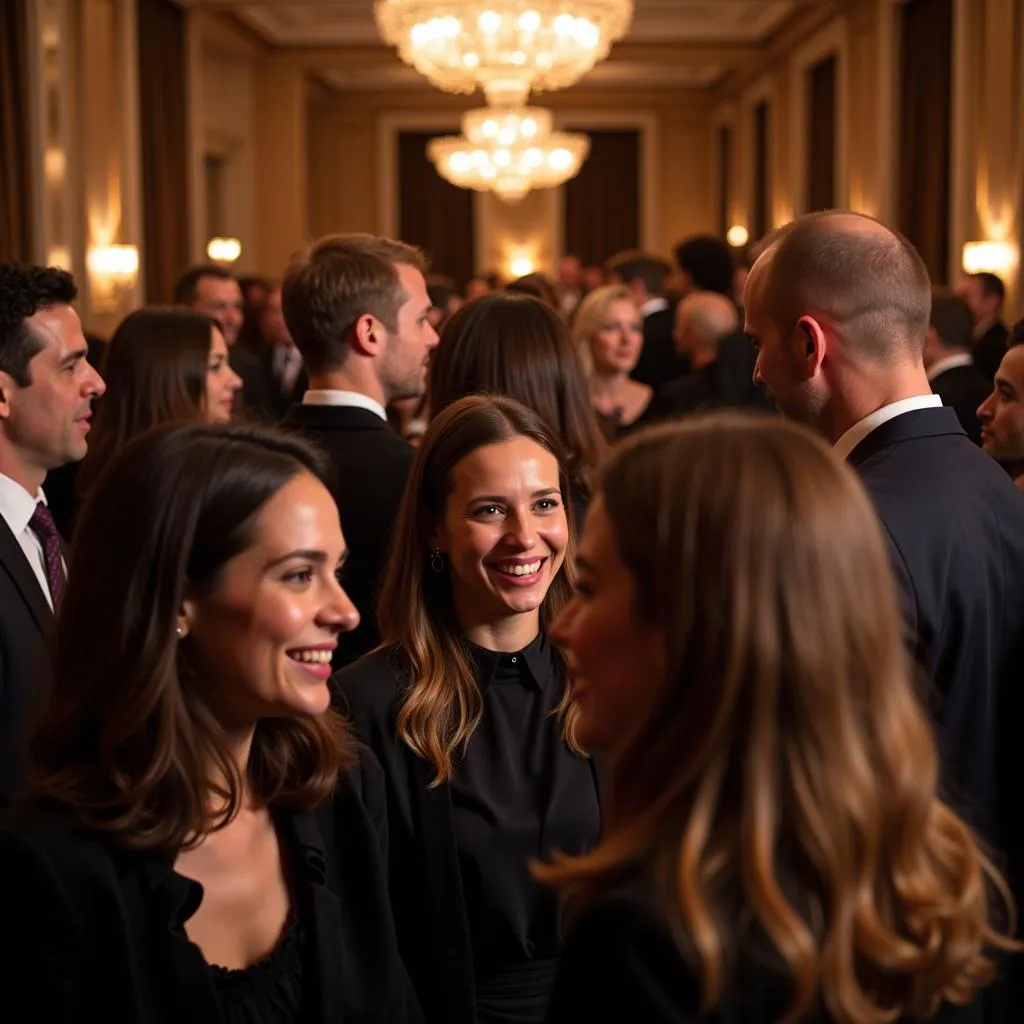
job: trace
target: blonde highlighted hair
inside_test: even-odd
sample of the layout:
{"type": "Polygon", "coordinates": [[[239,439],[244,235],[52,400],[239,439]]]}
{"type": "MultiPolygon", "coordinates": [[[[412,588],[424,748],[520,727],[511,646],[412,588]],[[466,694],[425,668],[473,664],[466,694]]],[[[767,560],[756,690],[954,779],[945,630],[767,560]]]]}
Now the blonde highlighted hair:
{"type": "Polygon", "coordinates": [[[611,284],[598,287],[585,296],[574,313],[571,330],[573,342],[584,370],[585,376],[589,379],[593,372],[593,358],[591,350],[591,344],[594,337],[601,329],[610,307],[614,302],[627,301],[637,307],[635,298],[629,288],[624,285],[611,284]]]}
{"type": "MultiPolygon", "coordinates": [[[[396,725],[399,737],[412,750],[435,767],[434,786],[450,780],[454,756],[463,750],[481,720],[482,698],[475,674],[470,649],[455,615],[449,566],[439,572],[431,571],[431,537],[436,524],[443,518],[456,465],[479,448],[525,436],[556,457],[559,467],[559,483],[570,536],[561,570],[552,582],[539,613],[543,630],[566,604],[573,584],[575,543],[571,492],[565,461],[555,437],[537,414],[507,397],[472,395],[451,403],[432,420],[416,454],[395,527],[392,551],[377,607],[383,646],[397,645],[409,665],[410,679],[401,699],[396,725]]],[[[563,735],[574,749],[573,726],[575,715],[566,687],[557,711],[563,725],[563,735]]],[[[560,655],[555,654],[559,669],[564,669],[560,655]]]]}
{"type": "Polygon", "coordinates": [[[905,1016],[930,1016],[942,1002],[968,1003],[995,975],[991,951],[1013,949],[1014,910],[1008,890],[967,825],[940,800],[936,745],[901,641],[899,609],[884,539],[869,499],[854,475],[823,443],[793,424],[719,414],[643,432],[616,450],[603,472],[598,492],[622,559],[637,579],[638,617],[663,627],[668,680],[658,705],[613,754],[604,795],[604,837],[590,855],[559,858],[535,872],[579,907],[639,865],[654,877],[680,946],[700,981],[703,1013],[721,1002],[758,934],[776,951],[792,982],[792,1000],[783,1021],[796,1022],[818,1004],[839,1024],[879,1024],[905,1016]]]}

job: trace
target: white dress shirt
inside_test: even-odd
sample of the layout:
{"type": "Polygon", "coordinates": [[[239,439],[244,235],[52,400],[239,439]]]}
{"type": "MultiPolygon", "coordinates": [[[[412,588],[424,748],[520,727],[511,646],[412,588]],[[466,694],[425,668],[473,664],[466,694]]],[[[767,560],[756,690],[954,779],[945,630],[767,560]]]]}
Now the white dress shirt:
{"type": "Polygon", "coordinates": [[[387,423],[387,415],[384,406],[374,399],[361,393],[346,390],[328,389],[306,390],[301,404],[313,405],[355,407],[372,411],[387,423]]]}
{"type": "Polygon", "coordinates": [[[847,430],[834,445],[834,451],[844,462],[857,446],[875,430],[890,420],[909,412],[927,408],[942,407],[942,402],[939,396],[932,394],[904,399],[882,407],[869,415],[847,430]]]}
{"type": "Polygon", "coordinates": [[[20,545],[39,583],[43,595],[52,610],[53,605],[48,583],[43,549],[41,541],[29,524],[39,500],[46,503],[46,498],[41,488],[34,497],[19,483],[0,473],[0,514],[20,545]]]}
{"type": "Polygon", "coordinates": [[[640,306],[641,317],[645,318],[654,313],[663,311],[669,309],[670,304],[668,299],[664,297],[655,297],[648,300],[640,306]]]}
{"type": "Polygon", "coordinates": [[[965,352],[952,355],[937,361],[930,366],[927,370],[927,378],[929,382],[933,382],[937,377],[948,370],[965,366],[970,366],[974,364],[973,358],[970,353],[965,352]]]}
{"type": "Polygon", "coordinates": [[[281,344],[276,346],[273,355],[273,373],[279,382],[281,394],[286,396],[292,393],[302,367],[302,358],[297,348],[292,345],[281,344]]]}

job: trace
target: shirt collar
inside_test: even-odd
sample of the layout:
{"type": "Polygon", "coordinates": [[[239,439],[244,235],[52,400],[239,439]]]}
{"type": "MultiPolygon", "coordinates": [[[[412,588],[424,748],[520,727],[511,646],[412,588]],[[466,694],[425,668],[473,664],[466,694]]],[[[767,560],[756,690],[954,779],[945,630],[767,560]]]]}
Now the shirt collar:
{"type": "Polygon", "coordinates": [[[837,456],[845,461],[858,445],[875,430],[890,420],[908,412],[942,406],[941,397],[932,394],[907,398],[884,406],[864,418],[846,431],[833,446],[837,456]]]}
{"type": "Polygon", "coordinates": [[[371,411],[387,423],[387,415],[384,406],[374,399],[362,393],[344,390],[330,389],[307,390],[304,394],[302,404],[308,405],[354,407],[361,408],[371,411]]]}
{"type": "Polygon", "coordinates": [[[961,367],[973,365],[973,358],[970,353],[964,352],[954,354],[939,360],[932,364],[927,371],[927,378],[929,382],[933,382],[937,377],[948,370],[961,367]]]}
{"type": "Polygon", "coordinates": [[[654,313],[663,311],[669,309],[669,302],[667,298],[662,296],[650,298],[640,306],[641,317],[646,317],[654,313]]]}
{"type": "Polygon", "coordinates": [[[489,650],[472,643],[468,643],[471,655],[477,670],[477,677],[482,690],[489,686],[500,669],[503,675],[517,673],[521,682],[532,687],[542,694],[548,691],[554,675],[554,664],[551,646],[541,631],[528,646],[517,652],[498,652],[489,650]]]}
{"type": "Polygon", "coordinates": [[[11,478],[0,473],[0,513],[15,536],[19,537],[28,526],[39,501],[46,503],[46,497],[41,488],[34,497],[21,485],[11,478]]]}

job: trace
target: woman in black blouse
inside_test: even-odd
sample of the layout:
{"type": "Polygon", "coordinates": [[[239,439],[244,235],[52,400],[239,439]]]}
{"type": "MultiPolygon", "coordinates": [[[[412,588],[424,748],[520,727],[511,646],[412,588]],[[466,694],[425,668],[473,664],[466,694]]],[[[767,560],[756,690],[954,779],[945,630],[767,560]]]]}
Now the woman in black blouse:
{"type": "Polygon", "coordinates": [[[397,952],[386,886],[386,818],[381,770],[367,750],[361,759],[341,719],[329,707],[330,654],[341,631],[353,629],[359,618],[336,576],[346,552],[334,501],[322,481],[322,457],[303,443],[274,432],[225,427],[160,428],[127,445],[98,480],[83,513],[59,622],[53,691],[33,741],[34,769],[29,792],[0,817],[0,1020],[65,1024],[81,1021],[247,1024],[414,1022],[422,1019],[397,952]]]}
{"type": "Polygon", "coordinates": [[[557,902],[529,877],[528,861],[552,850],[584,852],[595,842],[600,824],[594,768],[576,746],[562,660],[545,639],[544,627],[568,598],[572,569],[572,534],[568,483],[555,441],[538,416],[509,399],[474,396],[457,400],[432,421],[416,458],[396,527],[393,553],[379,602],[383,647],[335,677],[358,732],[384,767],[388,794],[391,891],[400,947],[427,1018],[433,1024],[525,1024],[543,1019],[560,947],[557,902]]]}

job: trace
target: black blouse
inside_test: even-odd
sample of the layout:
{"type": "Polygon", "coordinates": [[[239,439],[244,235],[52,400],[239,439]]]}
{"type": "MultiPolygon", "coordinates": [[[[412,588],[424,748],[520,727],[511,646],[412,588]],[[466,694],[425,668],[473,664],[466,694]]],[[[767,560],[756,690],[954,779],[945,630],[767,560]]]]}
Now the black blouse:
{"type": "Polygon", "coordinates": [[[560,720],[552,713],[561,699],[563,683],[546,638],[542,634],[520,653],[499,653],[472,646],[484,706],[483,715],[451,780],[453,822],[473,954],[479,1022],[542,1020],[553,981],[561,941],[556,894],[532,880],[528,863],[558,850],[573,854],[585,852],[596,842],[600,824],[599,804],[591,766],[562,740],[560,720]]]}

